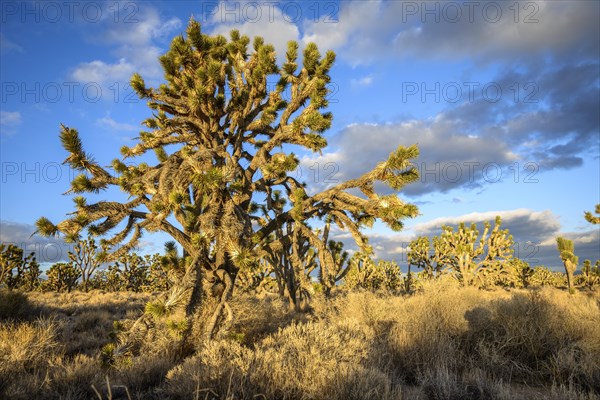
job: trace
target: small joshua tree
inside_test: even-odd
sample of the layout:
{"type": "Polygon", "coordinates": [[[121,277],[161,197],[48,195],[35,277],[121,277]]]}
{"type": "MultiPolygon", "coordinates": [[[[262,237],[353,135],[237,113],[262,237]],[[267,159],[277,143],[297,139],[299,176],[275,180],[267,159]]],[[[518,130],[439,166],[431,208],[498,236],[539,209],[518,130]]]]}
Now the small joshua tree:
{"type": "Polygon", "coordinates": [[[138,292],[142,291],[147,282],[148,272],[149,267],[145,263],[144,258],[134,253],[127,253],[119,257],[118,261],[116,261],[114,266],[117,270],[119,275],[121,287],[122,290],[138,292]]]}
{"type": "Polygon", "coordinates": [[[397,293],[404,287],[405,290],[411,291],[413,287],[412,275],[408,276],[404,280],[399,266],[395,262],[391,261],[379,260],[376,264],[369,253],[361,252],[357,252],[350,258],[349,262],[348,271],[344,279],[345,286],[349,289],[359,288],[373,291],[384,290],[391,293],[397,293]]]}
{"type": "Polygon", "coordinates": [[[437,278],[444,273],[444,267],[441,263],[440,254],[433,251],[429,237],[423,236],[411,241],[408,247],[407,255],[409,267],[412,265],[422,269],[421,278],[426,279],[437,278]]]}
{"type": "Polygon", "coordinates": [[[531,285],[536,286],[550,286],[559,287],[564,284],[565,280],[565,274],[558,272],[554,272],[544,266],[536,266],[533,268],[533,272],[529,280],[531,285]]]}
{"type": "Polygon", "coordinates": [[[0,285],[4,284],[9,289],[15,289],[24,285],[28,287],[35,286],[34,280],[38,278],[40,274],[39,265],[35,260],[34,253],[30,253],[28,256],[24,256],[24,251],[19,247],[12,244],[5,245],[3,242],[0,246],[0,285]],[[34,279],[33,275],[37,273],[34,279]]]}
{"type": "Polygon", "coordinates": [[[78,240],[76,244],[74,245],[73,250],[68,252],[68,257],[74,268],[78,270],[81,278],[82,289],[87,292],[88,290],[88,284],[93,274],[102,263],[102,253],[97,252],[98,248],[95,241],[91,236],[84,240],[78,240]]]}
{"type": "Polygon", "coordinates": [[[31,252],[31,255],[28,259],[25,266],[24,270],[21,276],[21,288],[28,291],[33,291],[39,288],[41,284],[40,278],[41,272],[40,265],[35,258],[31,252]]]}
{"type": "Polygon", "coordinates": [[[60,292],[65,291],[70,292],[77,284],[77,282],[81,275],[81,272],[70,263],[55,263],[47,272],[47,279],[44,283],[44,288],[60,292]]]}
{"type": "Polygon", "coordinates": [[[513,258],[509,263],[509,267],[512,273],[509,278],[512,284],[518,287],[528,288],[531,283],[531,279],[534,273],[534,269],[530,267],[529,263],[517,258],[513,258]]]}
{"type": "Polygon", "coordinates": [[[512,258],[513,250],[513,241],[507,230],[500,230],[501,220],[498,215],[493,229],[487,221],[484,225],[484,231],[479,238],[479,231],[474,223],[469,229],[462,222],[456,231],[451,227],[444,225],[442,235],[433,239],[433,246],[439,263],[453,271],[464,286],[485,286],[497,280],[499,275],[507,273],[506,263],[512,258]]]}
{"type": "Polygon", "coordinates": [[[585,260],[582,268],[582,272],[583,282],[589,289],[593,289],[597,285],[600,283],[600,260],[597,260],[593,267],[590,260],[585,260]]]}
{"type": "Polygon", "coordinates": [[[557,237],[557,248],[564,265],[566,273],[567,279],[567,283],[568,289],[570,293],[574,293],[574,274],[577,268],[578,262],[578,257],[574,253],[574,245],[573,241],[562,237],[557,237]]]}

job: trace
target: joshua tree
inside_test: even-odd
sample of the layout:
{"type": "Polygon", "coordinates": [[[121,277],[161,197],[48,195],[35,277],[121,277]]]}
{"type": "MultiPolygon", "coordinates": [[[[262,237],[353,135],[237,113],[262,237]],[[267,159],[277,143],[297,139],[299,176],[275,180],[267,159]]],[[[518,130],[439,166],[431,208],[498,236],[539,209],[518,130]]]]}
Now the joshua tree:
{"type": "Polygon", "coordinates": [[[200,321],[204,339],[213,337],[224,315],[239,270],[251,266],[275,229],[289,222],[317,249],[321,268],[327,271],[333,268],[334,260],[327,247],[309,227],[307,221],[330,216],[333,223],[351,232],[360,247],[366,247],[366,239],[359,229],[379,218],[396,230],[402,228],[402,218],[417,216],[417,207],[400,200],[397,195],[379,196],[374,190],[374,182],[381,181],[398,190],[419,177],[410,160],[419,155],[416,146],[398,148],[372,171],[313,195],[308,194],[303,184],[291,175],[300,162],[295,154],[283,152],[284,146],[295,145],[317,152],[327,145],[322,133],[330,127],[332,114],[322,111],[327,105],[329,72],[336,56],[330,50],[322,57],[314,43],[304,48],[302,66],[297,65],[298,44],[290,41],[283,66],[277,66],[274,48],[258,36],[249,50],[250,39],[233,30],[228,41],[224,36],[210,36],[202,33],[199,23],[192,19],[187,28],[187,36],[174,37],[168,52],[160,58],[167,82],[156,88],[148,88],[139,74],[132,75],[131,86],[155,113],[142,123],[149,129],[140,133],[138,144],[120,149],[124,159],[131,159],[154,151],[158,162],[153,165],[142,162],[129,166],[117,158],[111,163],[118,176],[114,176],[85,153],[77,130],[62,125],[60,138],[69,155],[65,162],[83,173],[72,179],[70,193],[98,193],[112,186],[118,187],[130,197],[128,202],[105,201],[89,204],[83,196],[74,197],[76,209],[72,217],[55,225],[46,218],[37,220],[38,231],[45,235],[64,234],[67,240],[76,240],[85,227],[91,234],[105,236],[106,261],[113,261],[136,245],[144,231],[164,231],[180,244],[186,254],[186,272],[176,288],[178,301],[184,308],[189,322],[200,321]],[[276,215],[272,208],[274,191],[279,189],[289,205],[276,215]],[[269,221],[258,212],[256,201],[264,203],[272,217],[269,221]],[[194,318],[204,305],[211,308],[208,319],[194,318]],[[274,90],[268,91],[269,82],[277,82],[274,90]],[[358,188],[363,195],[348,192],[358,188]],[[217,301],[202,301],[212,297],[217,301]]]}
{"type": "Polygon", "coordinates": [[[29,258],[28,256],[25,267],[21,275],[21,282],[20,286],[25,290],[30,291],[36,290],[41,284],[40,277],[41,273],[40,264],[36,260],[32,252],[29,258]]]}
{"type": "Polygon", "coordinates": [[[434,237],[432,241],[427,237],[420,237],[409,243],[408,260],[409,264],[422,268],[425,278],[430,278],[451,271],[464,286],[484,286],[495,282],[510,272],[506,265],[512,258],[513,251],[511,248],[513,241],[507,230],[500,230],[501,222],[500,217],[496,217],[494,228],[490,230],[491,226],[487,221],[484,225],[484,231],[480,237],[475,223],[468,228],[462,222],[456,231],[450,226],[442,227],[443,233],[438,237],[434,237]]]}
{"type": "Polygon", "coordinates": [[[533,268],[533,272],[530,279],[530,284],[536,286],[551,286],[558,287],[564,284],[565,278],[565,274],[558,272],[554,272],[544,266],[536,266],[533,268]]]}
{"type": "MultiPolygon", "coordinates": [[[[328,217],[324,227],[321,243],[324,245],[320,252],[326,252],[331,255],[332,261],[327,267],[327,268],[322,264],[319,269],[319,280],[324,290],[324,293],[328,296],[337,283],[346,275],[349,269],[347,262],[349,254],[343,250],[343,243],[333,240],[329,240],[331,218],[328,217]]],[[[324,262],[323,257],[319,257],[320,263],[324,262]]]]}
{"type": "Polygon", "coordinates": [[[279,294],[288,298],[290,304],[297,310],[303,310],[307,307],[312,293],[311,274],[318,266],[316,252],[306,237],[300,233],[300,230],[293,221],[277,228],[264,249],[264,257],[274,274],[279,294]]]}
{"type": "MultiPolygon", "coordinates": [[[[275,278],[279,295],[286,297],[292,306],[297,310],[303,310],[307,308],[312,293],[311,274],[318,266],[318,260],[316,252],[309,240],[301,231],[296,222],[292,220],[275,228],[274,232],[270,234],[266,244],[262,248],[261,258],[267,262],[275,278]]],[[[272,202],[258,206],[265,221],[269,223],[286,211],[285,207],[287,202],[280,191],[273,191],[272,202]]],[[[267,275],[261,283],[266,284],[267,275]]],[[[320,232],[314,231],[317,236],[320,232]]]]}
{"type": "Polygon", "coordinates": [[[169,277],[168,270],[163,263],[163,256],[157,253],[150,255],[146,255],[143,257],[145,263],[148,268],[147,280],[146,284],[143,288],[144,291],[166,291],[175,283],[169,277]]]}
{"type": "Polygon", "coordinates": [[[5,284],[10,290],[26,285],[30,285],[32,280],[32,274],[37,272],[36,278],[40,276],[39,266],[35,260],[34,253],[30,253],[28,256],[24,256],[24,251],[19,247],[12,244],[5,245],[3,242],[0,246],[0,285],[5,284]]]}
{"type": "Polygon", "coordinates": [[[562,237],[557,237],[557,247],[564,265],[567,277],[567,284],[569,292],[572,293],[574,292],[574,274],[577,268],[578,262],[578,257],[574,253],[574,244],[572,240],[569,240],[562,237]]]}
{"type": "Polygon", "coordinates": [[[69,292],[76,286],[77,282],[81,275],[81,272],[70,263],[55,263],[47,272],[47,280],[45,283],[46,288],[60,292],[65,290],[69,292]]]}
{"type": "Polygon", "coordinates": [[[597,260],[593,267],[590,260],[585,260],[582,269],[582,276],[585,284],[589,289],[593,289],[600,281],[600,260],[597,260]]]}
{"type": "Polygon", "coordinates": [[[82,289],[87,292],[88,290],[88,284],[93,274],[102,263],[102,253],[97,252],[98,248],[95,241],[91,236],[84,240],[78,240],[74,246],[73,251],[68,251],[68,256],[71,263],[80,273],[82,284],[82,289]]]}
{"type": "Polygon", "coordinates": [[[586,212],[584,213],[585,219],[589,222],[593,224],[600,224],[600,203],[595,205],[595,214],[598,214],[598,216],[594,216],[591,212],[586,212]]]}
{"type": "Polygon", "coordinates": [[[142,291],[143,287],[147,284],[147,277],[149,266],[145,264],[144,258],[134,253],[127,253],[120,256],[118,260],[115,263],[114,268],[118,271],[120,284],[121,284],[121,289],[129,291],[133,291],[137,292],[142,291]]]}
{"type": "Polygon", "coordinates": [[[433,239],[433,246],[439,263],[452,270],[464,286],[483,286],[497,279],[500,274],[507,273],[505,265],[512,257],[512,249],[513,241],[507,230],[500,230],[501,220],[499,216],[495,219],[495,227],[490,231],[491,226],[487,221],[481,238],[475,224],[468,228],[462,222],[456,231],[451,227],[444,225],[442,235],[433,239]]]}
{"type": "Polygon", "coordinates": [[[438,278],[444,271],[444,267],[441,263],[440,254],[433,251],[429,237],[423,236],[416,239],[410,242],[407,255],[409,267],[412,265],[423,269],[421,276],[425,279],[438,278]]]}
{"type": "Polygon", "coordinates": [[[508,283],[511,283],[518,287],[528,288],[531,283],[531,279],[534,274],[534,269],[530,267],[529,263],[517,258],[511,259],[508,267],[512,269],[512,273],[509,279],[513,282],[508,283]]]}
{"type": "Polygon", "coordinates": [[[371,253],[361,252],[356,252],[350,259],[348,265],[348,271],[344,279],[345,286],[349,289],[360,288],[375,291],[384,289],[390,292],[398,292],[404,285],[404,288],[412,288],[412,275],[408,275],[404,280],[399,267],[394,261],[379,260],[376,264],[371,257],[371,253]]]}

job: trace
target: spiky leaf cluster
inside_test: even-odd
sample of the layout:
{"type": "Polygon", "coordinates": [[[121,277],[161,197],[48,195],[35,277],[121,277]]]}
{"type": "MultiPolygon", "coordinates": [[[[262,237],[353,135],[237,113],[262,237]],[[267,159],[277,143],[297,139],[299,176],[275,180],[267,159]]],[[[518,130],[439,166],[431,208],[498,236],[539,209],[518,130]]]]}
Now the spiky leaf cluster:
{"type": "Polygon", "coordinates": [[[460,282],[464,285],[486,286],[492,284],[498,280],[501,275],[509,273],[507,262],[512,258],[513,250],[513,240],[507,229],[501,230],[501,218],[497,216],[493,229],[488,221],[484,223],[484,230],[481,234],[474,223],[468,228],[464,223],[460,223],[456,230],[450,226],[442,226],[442,235],[433,238],[432,246],[436,263],[442,266],[443,270],[451,271],[460,282]]]}
{"type": "MultiPolygon", "coordinates": [[[[334,271],[337,265],[332,251],[308,222],[326,218],[343,230],[350,232],[362,249],[368,250],[367,239],[360,230],[378,218],[394,229],[402,229],[402,219],[418,215],[416,206],[403,202],[394,194],[380,197],[374,190],[375,182],[383,182],[395,190],[417,179],[417,172],[410,160],[418,156],[417,146],[399,147],[372,171],[313,195],[291,174],[298,164],[298,157],[286,151],[292,145],[318,152],[328,144],[322,134],[331,126],[332,114],[327,112],[330,74],[336,55],[328,50],[323,56],[314,43],[307,44],[302,53],[302,63],[298,60],[300,51],[297,42],[289,42],[283,65],[278,65],[274,47],[260,38],[251,39],[235,30],[228,36],[203,34],[199,22],[191,20],[185,34],[173,38],[169,49],[160,59],[165,82],[157,87],[148,87],[140,74],[133,74],[130,84],[140,98],[146,100],[152,114],[147,118],[135,144],[121,148],[121,158],[113,161],[111,174],[84,151],[80,134],[74,129],[62,125],[61,140],[69,155],[65,162],[82,173],[71,182],[70,194],[101,193],[109,187],[117,187],[128,196],[127,202],[103,201],[91,203],[81,196],[75,197],[75,212],[67,219],[55,225],[44,217],[37,221],[38,232],[45,235],[64,234],[68,240],[77,241],[85,228],[91,235],[103,237],[101,244],[106,247],[105,262],[115,261],[138,244],[144,232],[162,231],[170,235],[183,249],[187,264],[181,281],[196,288],[183,291],[191,294],[188,314],[207,292],[221,297],[214,309],[217,314],[224,311],[238,271],[252,267],[276,236],[279,243],[303,242],[314,248],[321,270],[334,271]],[[157,159],[155,163],[138,162],[136,158],[149,154],[157,159]],[[200,290],[201,282],[212,287],[208,292],[200,290]],[[296,240],[288,236],[295,231],[296,240]],[[283,201],[277,201],[277,192],[283,201]]],[[[211,317],[213,322],[223,319],[215,314],[211,317]]]]}

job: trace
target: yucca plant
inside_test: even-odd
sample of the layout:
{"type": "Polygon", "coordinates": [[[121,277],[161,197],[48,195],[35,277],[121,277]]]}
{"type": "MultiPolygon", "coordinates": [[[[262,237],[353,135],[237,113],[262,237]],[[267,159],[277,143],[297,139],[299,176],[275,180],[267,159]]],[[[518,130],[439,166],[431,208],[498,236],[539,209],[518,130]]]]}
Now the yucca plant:
{"type": "Polygon", "coordinates": [[[592,224],[600,224],[600,204],[596,204],[594,212],[598,215],[593,215],[592,212],[585,212],[584,215],[585,219],[592,224]]]}
{"type": "Polygon", "coordinates": [[[75,288],[79,279],[81,276],[81,272],[70,263],[54,263],[46,273],[47,279],[44,283],[44,288],[60,292],[65,291],[69,292],[75,288]]]}
{"type": "Polygon", "coordinates": [[[335,268],[335,258],[307,222],[329,216],[332,223],[352,233],[359,246],[366,247],[366,239],[360,230],[378,218],[394,229],[402,229],[402,219],[417,216],[417,207],[400,200],[396,194],[381,196],[374,191],[375,182],[383,182],[396,191],[417,179],[418,173],[410,161],[419,155],[416,146],[394,148],[387,159],[365,174],[312,195],[293,173],[300,161],[294,153],[275,151],[295,145],[317,153],[328,144],[322,134],[331,126],[332,114],[326,111],[330,71],[336,57],[332,51],[321,54],[314,43],[307,44],[302,55],[302,64],[298,62],[298,42],[289,42],[283,65],[278,65],[274,48],[258,36],[253,40],[233,29],[228,37],[203,34],[199,22],[190,20],[185,35],[175,36],[168,51],[160,59],[166,82],[155,88],[149,87],[138,73],[129,82],[140,98],[145,100],[152,111],[134,146],[121,148],[122,157],[111,162],[116,176],[85,152],[79,132],[73,128],[61,125],[60,140],[69,154],[65,162],[82,173],[72,180],[69,192],[77,194],[74,214],[56,225],[44,217],[37,221],[38,232],[46,236],[63,234],[67,240],[76,241],[85,228],[92,235],[105,237],[100,243],[106,247],[103,261],[112,262],[135,247],[145,231],[165,231],[182,247],[186,261],[185,276],[177,283],[188,297],[185,309],[190,327],[204,306],[211,308],[209,321],[204,321],[204,339],[211,339],[218,330],[217,323],[223,321],[239,270],[252,264],[278,228],[290,222],[318,253],[320,268],[328,273],[335,268]],[[98,194],[116,186],[128,196],[128,201],[101,201],[91,204],[79,194],[98,194]],[[274,194],[277,189],[286,200],[288,205],[277,214],[273,207],[274,194]],[[134,158],[154,152],[156,163],[134,162],[134,158]],[[263,201],[270,218],[265,218],[256,207],[255,201],[263,201]],[[273,90],[268,89],[270,82],[277,82],[273,90]],[[215,301],[202,301],[213,296],[215,301]],[[291,98],[284,98],[289,89],[291,98]]]}
{"type": "Polygon", "coordinates": [[[577,268],[578,262],[578,257],[574,253],[574,245],[573,241],[562,237],[557,237],[557,248],[559,252],[561,260],[562,260],[565,268],[567,279],[567,283],[568,289],[570,293],[574,293],[574,274],[577,268]]]}
{"type": "Polygon", "coordinates": [[[583,281],[584,285],[590,289],[593,289],[596,285],[600,284],[600,260],[597,260],[593,267],[590,260],[585,260],[582,269],[582,273],[583,281]]]}
{"type": "Polygon", "coordinates": [[[497,284],[513,284],[516,278],[512,265],[506,264],[512,261],[512,252],[510,248],[512,244],[512,239],[507,230],[500,230],[501,220],[497,216],[494,228],[490,231],[491,226],[488,222],[484,223],[484,231],[479,238],[479,231],[474,223],[469,228],[463,223],[459,224],[456,231],[451,227],[447,226],[442,227],[443,233],[435,238],[419,237],[409,243],[407,255],[408,263],[422,269],[419,276],[425,280],[439,277],[444,274],[451,273],[465,285],[487,286],[497,284]]]}

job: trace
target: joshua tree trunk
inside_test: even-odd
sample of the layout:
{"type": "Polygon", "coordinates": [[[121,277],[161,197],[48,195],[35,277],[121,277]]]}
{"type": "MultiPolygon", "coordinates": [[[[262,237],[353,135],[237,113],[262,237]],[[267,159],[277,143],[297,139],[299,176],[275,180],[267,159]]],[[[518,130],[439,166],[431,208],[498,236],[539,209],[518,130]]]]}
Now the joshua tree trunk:
{"type": "Polygon", "coordinates": [[[565,260],[564,263],[567,279],[567,284],[569,292],[572,293],[574,290],[574,273],[576,269],[577,265],[573,263],[573,262],[569,260],[565,260]]]}

